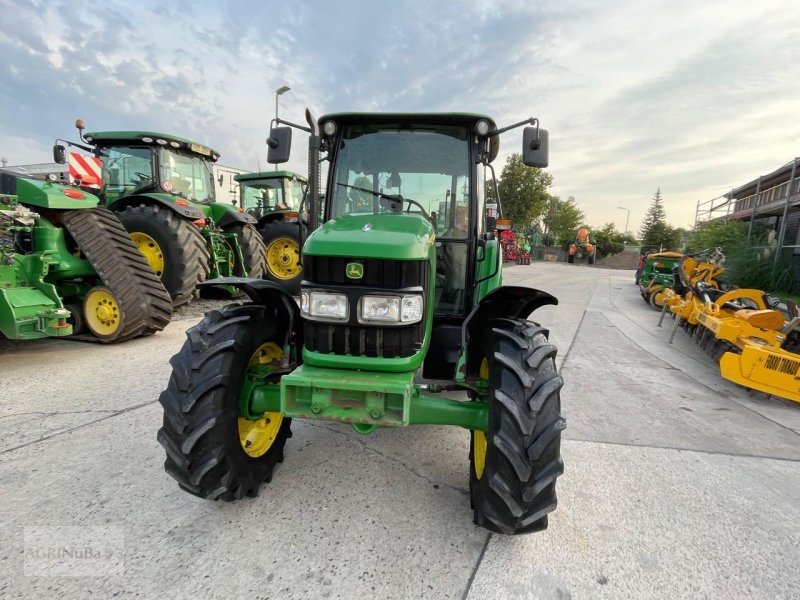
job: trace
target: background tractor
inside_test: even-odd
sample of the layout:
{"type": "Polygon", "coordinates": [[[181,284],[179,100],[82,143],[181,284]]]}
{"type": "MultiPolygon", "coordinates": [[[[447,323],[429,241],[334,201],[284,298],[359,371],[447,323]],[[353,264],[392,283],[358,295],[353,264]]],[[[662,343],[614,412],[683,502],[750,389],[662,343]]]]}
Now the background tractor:
{"type": "Polygon", "coordinates": [[[590,231],[587,227],[583,226],[577,230],[574,242],[569,246],[568,253],[568,263],[572,263],[579,262],[585,258],[589,264],[594,264],[596,257],[596,246],[592,240],[590,231]]]}
{"type": "Polygon", "coordinates": [[[98,198],[78,188],[46,181],[18,178],[12,174],[0,173],[0,331],[6,338],[25,340],[47,337],[78,336],[106,342],[118,342],[162,330],[170,321],[172,309],[169,295],[139,252],[114,213],[98,206],[98,198]]]}
{"type": "Polygon", "coordinates": [[[234,180],[239,183],[240,206],[258,221],[256,226],[263,238],[266,248],[266,263],[265,278],[283,284],[294,294],[298,294],[302,277],[302,268],[300,260],[301,243],[308,235],[308,225],[300,212],[307,181],[300,175],[287,171],[270,171],[235,175],[234,180]]]}
{"type": "MultiPolygon", "coordinates": [[[[210,277],[236,276],[263,277],[265,269],[264,243],[254,226],[256,219],[231,205],[216,202],[212,166],[219,156],[217,152],[203,145],[172,135],[142,131],[108,131],[83,134],[83,120],[76,120],[82,143],[64,142],[90,153],[103,164],[99,187],[95,190],[107,208],[115,212],[137,246],[169,292],[175,306],[189,302],[198,295],[196,285],[210,277]]],[[[65,148],[58,139],[54,149],[54,161],[63,164],[67,161],[65,148]]],[[[84,159],[84,166],[92,166],[84,159]]]]}
{"type": "MultiPolygon", "coordinates": [[[[532,118],[499,130],[490,118],[472,114],[332,114],[317,120],[307,111],[309,142],[309,198],[319,198],[321,150],[329,164],[322,225],[310,234],[303,247],[304,273],[299,306],[283,286],[267,280],[228,278],[205,282],[202,286],[237,285],[252,299],[251,303],[210,312],[190,333],[181,351],[172,359],[173,373],[160,399],[165,414],[158,438],[166,452],[165,469],[185,491],[203,498],[229,500],[258,495],[260,484],[271,481],[275,466],[282,461],[293,418],[332,420],[349,424],[363,435],[378,429],[422,424],[455,425],[471,431],[469,491],[476,523],[492,531],[510,534],[539,531],[547,527],[547,516],[556,506],[555,482],[563,470],[559,440],[566,423],[559,413],[562,381],[553,363],[558,349],[549,342],[547,329],[526,318],[540,306],[558,303],[549,293],[530,288],[502,285],[502,259],[493,219],[486,216],[483,187],[499,149],[499,134],[524,124],[522,158],[527,166],[546,167],[548,134],[532,118]],[[442,390],[462,390],[462,400],[441,397],[442,390]]],[[[289,159],[292,127],[271,129],[269,161],[281,164],[289,159]]]]}

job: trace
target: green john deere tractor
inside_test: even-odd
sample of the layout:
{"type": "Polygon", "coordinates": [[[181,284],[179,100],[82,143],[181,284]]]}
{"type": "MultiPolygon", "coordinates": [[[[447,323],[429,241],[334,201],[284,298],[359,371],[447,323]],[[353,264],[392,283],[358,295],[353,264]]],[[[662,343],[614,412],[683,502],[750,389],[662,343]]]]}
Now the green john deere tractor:
{"type": "MultiPolygon", "coordinates": [[[[166,451],[165,469],[185,491],[204,498],[230,501],[258,494],[260,484],[271,481],[275,466],[282,461],[293,418],[322,419],[348,423],[361,435],[383,428],[425,424],[454,425],[471,431],[469,491],[476,523],[492,531],[510,534],[539,531],[547,527],[547,515],[556,508],[555,482],[563,470],[559,441],[566,422],[559,413],[562,379],[555,368],[556,347],[549,343],[547,329],[526,318],[540,306],[558,303],[552,295],[535,289],[502,285],[502,262],[493,220],[485,215],[484,180],[499,149],[499,134],[526,124],[522,147],[525,165],[546,167],[548,135],[534,118],[500,129],[488,117],[470,114],[331,114],[318,120],[306,112],[310,136],[308,196],[319,198],[321,151],[329,164],[323,223],[310,234],[303,247],[303,278],[300,307],[281,285],[265,280],[230,278],[204,282],[204,286],[237,285],[252,301],[209,313],[190,333],[182,349],[172,360],[173,374],[159,399],[165,412],[158,439],[166,451]],[[442,390],[463,390],[462,401],[440,396],[442,390]]],[[[292,128],[276,126],[271,130],[269,160],[276,163],[288,161],[292,128]]],[[[308,222],[319,217],[314,206],[308,222]]]]}
{"type": "MultiPolygon", "coordinates": [[[[96,191],[106,206],[115,212],[139,249],[171,295],[175,307],[197,298],[197,284],[209,278],[236,276],[261,278],[265,271],[265,251],[263,241],[254,226],[256,219],[233,206],[215,202],[213,164],[219,157],[217,152],[207,147],[173,135],[142,131],[112,131],[83,133],[83,120],[75,121],[83,143],[64,142],[90,153],[102,160],[102,187],[96,191]]],[[[54,161],[63,164],[67,161],[65,148],[58,139],[54,149],[54,161]]],[[[222,289],[221,293],[232,293],[233,289],[222,289]]]]}
{"type": "Polygon", "coordinates": [[[299,294],[302,271],[300,260],[301,240],[305,239],[309,231],[300,211],[307,181],[300,175],[287,171],[270,171],[235,175],[234,180],[239,183],[240,206],[257,220],[256,228],[260,231],[266,246],[266,265],[265,278],[283,284],[294,294],[299,294]]]}
{"type": "Polygon", "coordinates": [[[45,181],[19,178],[9,173],[0,173],[0,333],[8,339],[26,340],[48,337],[72,336],[104,342],[119,342],[162,330],[170,321],[172,309],[169,295],[141,255],[114,213],[98,205],[98,198],[78,188],[45,181]]]}

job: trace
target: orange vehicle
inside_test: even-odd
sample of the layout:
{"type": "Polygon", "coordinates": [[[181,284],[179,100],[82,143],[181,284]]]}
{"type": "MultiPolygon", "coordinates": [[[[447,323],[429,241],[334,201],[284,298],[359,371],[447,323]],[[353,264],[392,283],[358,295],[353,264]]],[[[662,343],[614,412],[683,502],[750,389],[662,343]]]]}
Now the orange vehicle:
{"type": "Polygon", "coordinates": [[[582,226],[576,231],[575,241],[569,246],[568,262],[573,263],[584,258],[587,259],[588,264],[594,264],[596,256],[596,246],[593,242],[588,227],[582,226]]]}

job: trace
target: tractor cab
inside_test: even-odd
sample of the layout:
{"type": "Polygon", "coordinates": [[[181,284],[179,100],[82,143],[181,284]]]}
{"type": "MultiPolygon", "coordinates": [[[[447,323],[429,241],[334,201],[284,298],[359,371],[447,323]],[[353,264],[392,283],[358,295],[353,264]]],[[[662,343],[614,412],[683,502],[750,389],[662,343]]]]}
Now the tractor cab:
{"type": "Polygon", "coordinates": [[[209,204],[215,201],[215,189],[213,177],[213,164],[220,155],[208,147],[174,136],[151,132],[111,131],[86,133],[82,139],[93,146],[93,152],[102,159],[102,183],[101,192],[108,204],[120,198],[147,192],[162,192],[201,204],[209,204]]]}
{"type": "Polygon", "coordinates": [[[269,172],[246,173],[237,175],[233,178],[239,185],[239,196],[241,208],[260,222],[265,217],[277,212],[299,212],[306,187],[306,179],[300,175],[287,171],[273,171],[269,172]]]}

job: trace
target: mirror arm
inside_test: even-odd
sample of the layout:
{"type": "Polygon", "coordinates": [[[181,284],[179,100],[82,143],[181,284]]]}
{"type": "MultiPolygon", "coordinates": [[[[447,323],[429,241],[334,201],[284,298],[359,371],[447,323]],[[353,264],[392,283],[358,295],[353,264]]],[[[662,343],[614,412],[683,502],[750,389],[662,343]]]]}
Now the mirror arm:
{"type": "Polygon", "coordinates": [[[495,136],[524,125],[534,125],[537,129],[537,138],[538,134],[539,123],[538,119],[532,117],[527,119],[500,129],[496,129],[488,133],[489,136],[495,136]]]}
{"type": "Polygon", "coordinates": [[[58,143],[60,142],[67,145],[71,147],[76,147],[81,149],[87,152],[95,152],[96,149],[92,147],[65,140],[60,139],[56,139],[55,142],[58,143]]]}
{"type": "Polygon", "coordinates": [[[311,128],[291,122],[278,118],[272,118],[270,125],[270,129],[276,125],[286,125],[298,129],[302,130],[308,133],[312,133],[311,128]]]}

